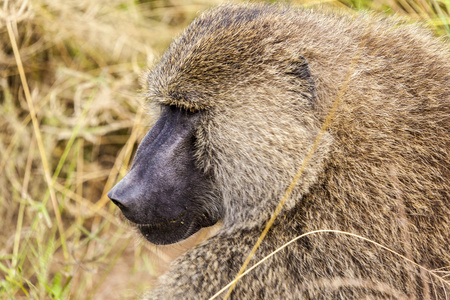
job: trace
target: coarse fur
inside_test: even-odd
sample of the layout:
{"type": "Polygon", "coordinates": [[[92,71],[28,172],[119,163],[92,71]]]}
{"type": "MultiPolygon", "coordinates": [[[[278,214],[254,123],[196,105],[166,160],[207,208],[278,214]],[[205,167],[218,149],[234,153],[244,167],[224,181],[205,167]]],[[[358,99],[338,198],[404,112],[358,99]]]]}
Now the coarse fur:
{"type": "Polygon", "coordinates": [[[323,233],[307,236],[287,247],[241,279],[231,295],[232,299],[449,299],[450,245],[450,55],[449,46],[422,28],[391,18],[384,18],[367,14],[345,14],[267,5],[238,5],[226,4],[203,13],[169,48],[155,69],[148,74],[146,90],[149,101],[197,111],[198,119],[195,124],[195,166],[210,177],[221,198],[212,200],[224,224],[218,233],[175,260],[171,271],[160,278],[159,285],[144,297],[151,299],[207,299],[233,280],[303,161],[350,71],[349,81],[335,115],[299,182],[251,262],[250,266],[300,234],[321,229],[341,230],[359,235],[380,243],[441,276],[441,281],[422,269],[374,244],[343,234],[323,233]]]}

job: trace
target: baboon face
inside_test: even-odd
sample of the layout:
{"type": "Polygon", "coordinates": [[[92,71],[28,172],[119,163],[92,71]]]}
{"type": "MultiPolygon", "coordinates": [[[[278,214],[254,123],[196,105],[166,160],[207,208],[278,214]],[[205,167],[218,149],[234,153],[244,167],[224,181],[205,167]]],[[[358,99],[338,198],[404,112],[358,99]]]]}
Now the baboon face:
{"type": "Polygon", "coordinates": [[[195,166],[194,157],[195,138],[193,130],[200,114],[183,110],[173,106],[165,106],[158,121],[142,140],[135,157],[130,171],[108,194],[111,200],[119,207],[126,218],[135,223],[145,238],[156,244],[170,244],[186,238],[196,232],[201,228],[213,225],[217,222],[220,210],[214,202],[205,200],[213,189],[212,184],[212,178],[195,166]]]}
{"type": "MultiPolygon", "coordinates": [[[[315,86],[307,61],[289,39],[290,30],[286,24],[257,17],[264,7],[255,7],[255,11],[245,15],[235,14],[220,22],[199,18],[170,47],[154,70],[147,75],[147,98],[161,108],[163,114],[141,143],[129,174],[107,195],[119,206],[126,217],[137,225],[147,239],[153,243],[164,244],[176,242],[187,237],[203,227],[212,225],[221,219],[228,228],[234,224],[253,224],[267,218],[267,212],[274,208],[288,184],[285,179],[293,177],[319,129],[318,123],[314,116],[315,98],[315,86]]],[[[313,160],[314,168],[305,173],[297,192],[304,193],[315,180],[323,161],[313,160]]],[[[293,199],[286,204],[287,209],[295,204],[293,199]]],[[[292,199],[298,198],[299,194],[294,192],[292,199]]]]}

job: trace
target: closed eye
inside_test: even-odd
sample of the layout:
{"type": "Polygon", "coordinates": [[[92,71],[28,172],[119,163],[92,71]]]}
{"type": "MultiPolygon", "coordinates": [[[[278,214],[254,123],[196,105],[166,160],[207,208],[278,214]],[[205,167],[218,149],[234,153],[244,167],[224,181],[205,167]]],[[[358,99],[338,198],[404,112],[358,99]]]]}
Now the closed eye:
{"type": "Polygon", "coordinates": [[[179,111],[183,112],[183,111],[187,113],[188,115],[195,114],[199,112],[199,110],[193,107],[187,107],[187,108],[182,106],[174,105],[168,105],[168,108],[172,111],[179,111]]]}

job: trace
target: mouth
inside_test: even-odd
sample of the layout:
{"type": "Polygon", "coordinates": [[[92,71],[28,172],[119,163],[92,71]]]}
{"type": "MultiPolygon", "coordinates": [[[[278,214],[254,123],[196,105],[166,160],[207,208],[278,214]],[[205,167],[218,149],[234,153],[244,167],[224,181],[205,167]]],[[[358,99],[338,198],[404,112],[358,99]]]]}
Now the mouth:
{"type": "Polygon", "coordinates": [[[159,245],[164,245],[173,244],[186,239],[197,232],[204,227],[210,227],[217,223],[219,219],[215,214],[211,215],[205,213],[197,214],[191,214],[184,212],[174,218],[169,220],[156,223],[137,223],[123,215],[125,214],[120,214],[122,219],[132,226],[139,230],[145,239],[154,244],[159,245]]]}
{"type": "Polygon", "coordinates": [[[162,222],[154,224],[139,224],[133,223],[134,226],[138,228],[142,235],[150,242],[157,245],[163,245],[172,244],[178,242],[187,238],[192,235],[198,231],[203,227],[199,219],[190,220],[183,214],[181,214],[176,218],[166,222],[162,222]]]}
{"type": "Polygon", "coordinates": [[[175,218],[171,220],[157,223],[151,223],[153,224],[147,223],[141,224],[130,221],[135,226],[140,229],[144,229],[148,231],[151,230],[164,230],[169,227],[172,226],[179,224],[177,225],[184,225],[185,222],[184,217],[184,213],[181,213],[180,215],[175,218]]]}

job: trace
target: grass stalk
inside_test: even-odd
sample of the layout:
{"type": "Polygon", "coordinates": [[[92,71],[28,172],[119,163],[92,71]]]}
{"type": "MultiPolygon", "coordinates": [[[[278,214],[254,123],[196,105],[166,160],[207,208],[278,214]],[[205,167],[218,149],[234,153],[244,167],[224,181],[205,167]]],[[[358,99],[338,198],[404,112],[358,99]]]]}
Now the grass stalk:
{"type": "Polygon", "coordinates": [[[16,40],[13,31],[11,22],[7,20],[6,24],[8,33],[13,50],[24,92],[33,126],[35,135],[37,142],[45,177],[50,194],[55,215],[56,216],[57,224],[61,238],[63,251],[65,259],[69,257],[65,239],[63,223],[61,217],[58,207],[58,204],[50,175],[50,170],[46,154],[45,147],[44,147],[38,121],[31,96],[22,62],[16,40]]]}

